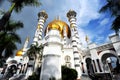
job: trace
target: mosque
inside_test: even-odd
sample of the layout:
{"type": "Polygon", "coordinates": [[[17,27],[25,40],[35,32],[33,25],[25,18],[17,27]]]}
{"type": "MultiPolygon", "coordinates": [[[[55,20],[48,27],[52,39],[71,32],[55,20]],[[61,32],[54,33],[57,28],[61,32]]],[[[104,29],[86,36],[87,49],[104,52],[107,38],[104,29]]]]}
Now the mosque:
{"type": "Polygon", "coordinates": [[[17,67],[16,70],[16,72],[14,74],[18,75],[25,74],[26,78],[32,74],[37,68],[41,66],[41,71],[40,80],[48,80],[52,77],[53,77],[57,80],[61,80],[61,66],[64,65],[71,68],[75,69],[77,71],[78,75],[77,80],[82,79],[83,76],[92,76],[92,74],[101,75],[107,74],[107,76],[111,76],[111,75],[113,72],[113,68],[111,64],[112,62],[110,58],[108,57],[115,57],[119,62],[120,58],[120,40],[119,35],[115,35],[109,36],[109,43],[106,43],[101,45],[97,45],[94,43],[90,43],[88,39],[88,37],[86,37],[86,41],[88,45],[88,47],[87,48],[83,48],[82,42],[80,42],[80,39],[79,34],[77,29],[78,27],[76,23],[77,18],[76,17],[77,13],[73,10],[69,10],[67,14],[66,15],[68,19],[69,23],[67,23],[59,19],[55,19],[49,23],[48,24],[44,31],[43,32],[44,25],[48,17],[47,13],[44,11],[39,12],[38,15],[38,22],[37,27],[33,41],[32,45],[42,45],[43,47],[42,53],[39,54],[41,55],[36,55],[36,58],[30,59],[27,54],[27,52],[29,48],[27,47],[29,42],[29,38],[27,38],[23,47],[21,50],[17,51],[16,56],[13,58],[8,58],[7,62],[6,60],[6,65],[4,69],[3,68],[4,72],[3,76],[8,71],[11,66],[17,67]],[[39,56],[42,55],[41,57],[39,56]],[[44,33],[44,37],[43,35],[44,33]]]}

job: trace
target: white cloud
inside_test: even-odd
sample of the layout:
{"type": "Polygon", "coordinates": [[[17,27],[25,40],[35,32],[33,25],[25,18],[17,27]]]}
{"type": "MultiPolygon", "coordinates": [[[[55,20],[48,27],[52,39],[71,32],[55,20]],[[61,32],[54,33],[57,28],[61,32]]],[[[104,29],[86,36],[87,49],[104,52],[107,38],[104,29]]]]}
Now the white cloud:
{"type": "MultiPolygon", "coordinates": [[[[77,24],[79,28],[78,32],[79,32],[81,42],[85,45],[86,45],[85,39],[86,33],[85,34],[84,30],[81,29],[81,26],[85,26],[89,24],[88,23],[92,20],[98,19],[100,16],[99,12],[98,12],[100,7],[99,0],[58,0],[60,1],[56,0],[41,0],[43,4],[43,6],[41,6],[41,10],[42,9],[48,10],[47,11],[49,17],[48,18],[48,22],[53,20],[55,17],[59,15],[61,20],[66,21],[68,23],[69,23],[67,18],[66,16],[67,12],[71,9],[75,10],[77,13],[77,24]]],[[[94,34],[90,35],[91,34],[87,33],[91,40],[94,36],[94,34]]]]}
{"type": "Polygon", "coordinates": [[[97,44],[103,43],[103,40],[106,38],[103,36],[97,36],[95,41],[96,41],[97,44]]]}
{"type": "Polygon", "coordinates": [[[100,26],[102,26],[106,25],[109,21],[109,20],[110,19],[106,18],[104,19],[100,22],[100,26]]]}
{"type": "Polygon", "coordinates": [[[79,12],[78,16],[79,15],[78,17],[80,21],[80,23],[78,24],[85,26],[83,25],[87,25],[91,20],[98,19],[100,16],[99,12],[98,14],[99,6],[99,1],[97,0],[81,0],[81,10],[80,8],[79,12]]]}
{"type": "Polygon", "coordinates": [[[78,27],[78,32],[80,37],[80,41],[85,48],[87,45],[86,41],[85,40],[86,35],[87,35],[84,31],[83,29],[79,28],[78,27]]]}
{"type": "Polygon", "coordinates": [[[54,20],[54,17],[59,15],[61,18],[61,19],[65,19],[63,20],[67,21],[66,14],[70,9],[72,9],[76,11],[77,13],[77,24],[83,26],[87,25],[91,20],[98,19],[100,16],[99,12],[98,14],[99,6],[99,1],[97,0],[58,0],[60,1],[56,0],[42,0],[43,6],[41,6],[41,8],[45,7],[45,10],[46,8],[49,15],[49,17],[53,17],[54,20]]]}

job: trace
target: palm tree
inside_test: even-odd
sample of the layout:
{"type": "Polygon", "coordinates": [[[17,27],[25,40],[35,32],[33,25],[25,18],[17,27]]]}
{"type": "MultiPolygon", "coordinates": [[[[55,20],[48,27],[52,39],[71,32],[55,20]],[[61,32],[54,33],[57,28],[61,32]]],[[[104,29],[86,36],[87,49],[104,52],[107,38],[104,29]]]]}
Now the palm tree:
{"type": "Polygon", "coordinates": [[[21,43],[21,40],[18,34],[16,34],[16,31],[20,29],[21,28],[23,28],[23,23],[22,23],[19,21],[14,21],[10,19],[0,33],[0,57],[2,57],[2,53],[4,52],[5,54],[5,58],[6,58],[13,54],[13,51],[17,49],[16,43],[21,43]]]}
{"type": "Polygon", "coordinates": [[[9,7],[9,12],[12,12],[14,10],[17,12],[21,11],[21,9],[25,6],[29,6],[27,5],[34,6],[38,6],[42,3],[39,2],[39,0],[9,0],[12,4],[10,8],[9,7]]]}
{"type": "Polygon", "coordinates": [[[15,10],[16,12],[20,12],[23,7],[26,6],[30,5],[31,6],[38,6],[42,3],[39,2],[39,0],[9,0],[11,3],[12,4],[8,11],[6,12],[0,20],[0,32],[6,24],[10,18],[12,11],[15,10]]]}
{"type": "Polygon", "coordinates": [[[100,12],[105,12],[109,11],[111,14],[111,16],[115,17],[115,18],[112,24],[111,29],[115,31],[116,34],[118,34],[120,27],[120,22],[119,24],[120,20],[119,21],[120,17],[120,12],[119,14],[120,10],[120,0],[107,0],[107,4],[102,7],[99,12],[102,13],[100,12]]]}
{"type": "Polygon", "coordinates": [[[4,0],[0,0],[0,5],[3,1],[4,0]]]}
{"type": "Polygon", "coordinates": [[[105,12],[109,11],[110,12],[112,16],[116,16],[119,15],[120,7],[119,0],[107,0],[107,4],[106,4],[99,10],[100,14],[101,12],[105,12]]]}
{"type": "Polygon", "coordinates": [[[30,61],[34,61],[34,72],[38,73],[37,72],[38,67],[39,69],[39,63],[42,59],[43,45],[38,45],[37,41],[35,46],[33,43],[30,47],[30,48],[27,52],[28,57],[29,56],[30,61]]]}
{"type": "Polygon", "coordinates": [[[27,54],[30,58],[33,57],[31,58],[35,57],[36,59],[36,54],[39,54],[41,56],[42,55],[43,45],[42,44],[40,45],[39,46],[37,42],[36,45],[32,44],[27,52],[27,54]]]}
{"type": "Polygon", "coordinates": [[[120,16],[117,16],[113,22],[112,25],[111,29],[115,31],[116,35],[117,34],[119,33],[120,25],[120,16]]]}

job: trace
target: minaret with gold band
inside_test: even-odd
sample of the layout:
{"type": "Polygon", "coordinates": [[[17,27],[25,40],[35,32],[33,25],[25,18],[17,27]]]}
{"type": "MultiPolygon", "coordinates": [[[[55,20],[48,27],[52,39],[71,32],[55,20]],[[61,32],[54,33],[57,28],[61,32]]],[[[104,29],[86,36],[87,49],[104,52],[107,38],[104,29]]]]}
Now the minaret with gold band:
{"type": "Polygon", "coordinates": [[[36,42],[39,42],[37,41],[42,40],[43,29],[44,25],[45,22],[48,17],[47,13],[43,10],[44,11],[39,12],[38,15],[38,22],[37,29],[35,33],[35,36],[33,40],[33,44],[36,44],[36,42]]]}
{"type": "Polygon", "coordinates": [[[70,10],[67,14],[68,19],[69,19],[71,31],[71,36],[72,34],[71,38],[72,36],[72,44],[73,50],[74,60],[74,64],[75,68],[78,73],[78,77],[76,78],[80,79],[81,74],[80,63],[80,59],[77,45],[77,41],[76,34],[75,35],[77,25],[76,24],[76,12],[72,10],[70,10]]]}

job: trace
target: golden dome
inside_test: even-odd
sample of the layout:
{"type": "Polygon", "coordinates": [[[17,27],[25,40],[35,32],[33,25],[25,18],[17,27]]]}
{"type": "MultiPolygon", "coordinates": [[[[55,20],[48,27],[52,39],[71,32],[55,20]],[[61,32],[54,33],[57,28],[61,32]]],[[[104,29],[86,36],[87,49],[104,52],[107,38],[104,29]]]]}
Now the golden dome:
{"type": "Polygon", "coordinates": [[[23,55],[23,51],[22,50],[18,50],[16,53],[16,56],[22,56],[23,55]]]}
{"type": "Polygon", "coordinates": [[[68,24],[63,21],[59,20],[54,20],[48,24],[45,30],[45,34],[46,36],[46,32],[50,31],[51,29],[55,29],[59,30],[62,37],[64,37],[64,26],[66,29],[67,37],[70,38],[71,36],[71,32],[69,27],[68,24]]]}

